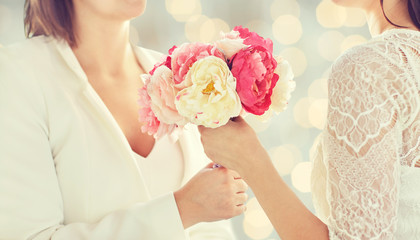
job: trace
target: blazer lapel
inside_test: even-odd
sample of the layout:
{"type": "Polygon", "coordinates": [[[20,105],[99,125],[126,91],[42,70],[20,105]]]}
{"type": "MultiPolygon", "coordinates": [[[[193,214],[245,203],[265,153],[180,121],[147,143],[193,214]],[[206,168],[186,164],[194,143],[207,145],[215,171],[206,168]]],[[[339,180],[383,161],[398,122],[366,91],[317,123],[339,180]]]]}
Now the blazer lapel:
{"type": "Polygon", "coordinates": [[[203,147],[200,140],[200,135],[196,126],[191,124],[187,124],[184,128],[181,135],[179,136],[179,140],[183,154],[184,158],[184,176],[182,181],[182,185],[186,184],[192,176],[193,176],[200,170],[206,166],[210,161],[206,155],[205,155],[203,147]]]}
{"type": "MultiPolygon", "coordinates": [[[[126,155],[127,162],[136,173],[138,179],[139,187],[139,192],[148,199],[151,199],[150,194],[145,184],[142,174],[138,165],[135,159],[131,148],[124,134],[115,119],[110,112],[102,100],[90,84],[87,77],[79,63],[73,52],[67,43],[62,43],[56,42],[58,52],[69,67],[76,75],[81,81],[83,93],[87,100],[92,106],[92,111],[95,111],[105,123],[104,125],[107,127],[108,132],[114,135],[117,142],[120,146],[121,151],[126,155]]],[[[146,65],[151,63],[141,63],[146,65]]]]}

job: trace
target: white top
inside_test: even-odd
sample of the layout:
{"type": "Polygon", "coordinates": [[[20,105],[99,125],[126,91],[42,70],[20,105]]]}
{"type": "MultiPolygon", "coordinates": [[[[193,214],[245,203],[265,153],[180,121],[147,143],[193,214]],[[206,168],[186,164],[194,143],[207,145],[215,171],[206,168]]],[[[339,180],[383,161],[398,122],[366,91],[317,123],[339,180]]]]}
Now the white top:
{"type": "Polygon", "coordinates": [[[314,162],[312,181],[312,190],[315,206],[322,220],[328,225],[331,239],[420,239],[420,168],[416,167],[420,160],[420,32],[410,30],[396,29],[387,31],[367,43],[349,50],[333,65],[329,79],[329,103],[327,125],[323,133],[314,162]]]}
{"type": "MultiPolygon", "coordinates": [[[[65,43],[44,37],[37,37],[8,47],[0,48],[0,239],[74,239],[104,240],[108,239],[181,240],[189,239],[194,240],[234,239],[229,222],[221,222],[200,224],[184,231],[172,191],[153,199],[150,193],[141,170],[135,159],[129,144],[118,124],[101,99],[89,83],[86,76],[69,46],[65,43]]],[[[176,189],[186,182],[209,162],[203,151],[198,130],[193,126],[189,126],[181,132],[178,143],[182,151],[183,161],[183,169],[176,174],[184,176],[176,189]]],[[[161,58],[161,54],[150,50],[135,48],[138,59],[147,72],[151,70],[155,62],[161,58]]]]}
{"type": "Polygon", "coordinates": [[[140,168],[146,185],[152,198],[178,189],[181,185],[184,174],[184,163],[181,149],[178,142],[174,141],[174,139],[168,136],[164,136],[155,142],[155,144],[152,150],[147,157],[143,157],[137,153],[133,152],[140,168]]]}

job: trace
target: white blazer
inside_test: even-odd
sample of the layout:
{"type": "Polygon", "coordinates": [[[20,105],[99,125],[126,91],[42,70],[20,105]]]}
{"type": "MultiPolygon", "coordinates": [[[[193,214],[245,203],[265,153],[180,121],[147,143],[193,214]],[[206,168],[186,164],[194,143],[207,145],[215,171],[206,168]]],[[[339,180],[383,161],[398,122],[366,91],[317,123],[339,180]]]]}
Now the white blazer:
{"type": "MultiPolygon", "coordinates": [[[[173,195],[169,193],[155,199],[151,198],[128,142],[112,115],[89,83],[86,76],[71,49],[67,44],[48,37],[36,37],[0,50],[0,239],[119,239],[171,240],[196,239],[234,239],[229,221],[199,224],[188,231],[184,231],[173,195]]],[[[179,139],[185,163],[183,184],[208,162],[200,143],[198,130],[191,126],[184,130],[179,139]]],[[[137,47],[136,54],[144,69],[149,71],[155,62],[160,59],[161,53],[137,47]]]]}

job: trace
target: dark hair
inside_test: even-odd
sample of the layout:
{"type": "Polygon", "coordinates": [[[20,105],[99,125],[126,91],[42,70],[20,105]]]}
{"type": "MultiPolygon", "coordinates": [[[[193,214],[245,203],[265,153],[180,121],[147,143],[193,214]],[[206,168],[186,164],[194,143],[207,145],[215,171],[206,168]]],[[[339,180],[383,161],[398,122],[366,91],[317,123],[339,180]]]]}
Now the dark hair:
{"type": "Polygon", "coordinates": [[[57,38],[66,40],[70,46],[76,45],[76,38],[73,27],[73,18],[74,12],[72,0],[25,0],[25,20],[24,18],[25,32],[27,37],[40,36],[38,35],[52,36],[57,38]]]}
{"type": "MultiPolygon", "coordinates": [[[[420,1],[418,0],[407,0],[407,3],[408,11],[412,21],[417,28],[420,29],[420,1]]],[[[399,27],[405,28],[406,27],[395,24],[386,16],[383,6],[383,0],[380,0],[381,5],[383,14],[388,22],[393,25],[399,27]]]]}

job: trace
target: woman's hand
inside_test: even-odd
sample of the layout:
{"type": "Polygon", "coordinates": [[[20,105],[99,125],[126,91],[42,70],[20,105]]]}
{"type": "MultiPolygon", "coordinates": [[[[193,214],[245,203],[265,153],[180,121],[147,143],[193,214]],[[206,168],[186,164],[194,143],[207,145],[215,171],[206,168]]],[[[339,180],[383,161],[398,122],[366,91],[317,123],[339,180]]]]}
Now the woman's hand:
{"type": "Polygon", "coordinates": [[[187,228],[199,222],[209,222],[228,219],[243,213],[245,210],[245,203],[248,197],[245,192],[248,186],[241,178],[237,172],[227,169],[223,167],[219,168],[212,168],[213,162],[198,173],[183,187],[174,194],[175,198],[184,228],[187,228]]]}
{"type": "Polygon", "coordinates": [[[242,117],[238,117],[228,122],[226,125],[214,129],[198,126],[201,133],[201,140],[203,144],[205,152],[211,160],[227,168],[235,170],[243,177],[248,175],[249,171],[252,171],[253,168],[258,165],[258,161],[261,161],[261,156],[265,156],[267,153],[260,143],[255,132],[245,121],[242,117]]]}

